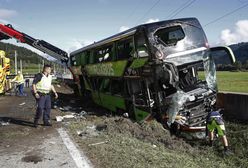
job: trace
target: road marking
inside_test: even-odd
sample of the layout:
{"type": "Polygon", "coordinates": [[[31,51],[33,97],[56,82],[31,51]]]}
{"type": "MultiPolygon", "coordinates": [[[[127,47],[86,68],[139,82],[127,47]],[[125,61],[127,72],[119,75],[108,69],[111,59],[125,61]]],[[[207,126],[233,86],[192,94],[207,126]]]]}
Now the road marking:
{"type": "Polygon", "coordinates": [[[69,136],[63,128],[58,128],[57,130],[61,137],[71,156],[75,162],[78,168],[89,168],[93,167],[89,160],[88,159],[84,154],[82,154],[84,153],[79,151],[71,140],[69,136]]]}

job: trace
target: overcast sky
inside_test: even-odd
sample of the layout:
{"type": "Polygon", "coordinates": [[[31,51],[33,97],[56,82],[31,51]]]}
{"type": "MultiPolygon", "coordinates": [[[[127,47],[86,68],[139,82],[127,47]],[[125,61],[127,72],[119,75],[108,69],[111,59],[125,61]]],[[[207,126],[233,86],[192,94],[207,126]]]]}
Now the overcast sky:
{"type": "MultiPolygon", "coordinates": [[[[72,51],[90,43],[102,39],[126,29],[145,22],[160,21],[172,18],[194,17],[198,18],[204,29],[211,45],[222,44],[230,44],[244,41],[248,41],[248,5],[232,14],[225,17],[214,23],[204,26],[210,22],[238,8],[247,4],[248,0],[172,0],[109,0],[0,0],[0,23],[11,23],[16,29],[34,37],[45,40],[66,51],[72,51]]],[[[14,39],[7,42],[15,43],[14,39]]]]}

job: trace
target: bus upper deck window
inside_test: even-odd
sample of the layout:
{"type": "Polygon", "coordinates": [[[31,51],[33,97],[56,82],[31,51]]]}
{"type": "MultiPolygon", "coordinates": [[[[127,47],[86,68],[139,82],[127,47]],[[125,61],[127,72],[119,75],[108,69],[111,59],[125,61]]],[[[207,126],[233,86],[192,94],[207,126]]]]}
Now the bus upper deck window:
{"type": "Polygon", "coordinates": [[[71,65],[74,66],[76,65],[76,61],[75,56],[74,54],[72,57],[71,55],[71,65]]]}
{"type": "Polygon", "coordinates": [[[145,41],[145,37],[144,37],[143,33],[141,33],[137,35],[136,38],[136,46],[138,57],[147,57],[148,55],[148,49],[147,45],[145,41]]]}
{"type": "Polygon", "coordinates": [[[176,45],[178,41],[182,40],[183,38],[184,40],[185,35],[181,27],[179,26],[176,26],[172,27],[160,29],[155,33],[155,37],[158,41],[159,42],[167,46],[176,45]]]}
{"type": "Polygon", "coordinates": [[[93,51],[89,51],[89,55],[88,62],[91,64],[95,62],[95,57],[94,53],[96,52],[93,51]]]}
{"type": "Polygon", "coordinates": [[[113,56],[113,51],[112,47],[113,49],[112,45],[108,46],[107,46],[98,50],[96,53],[96,60],[97,64],[99,62],[111,61],[113,56]]]}
{"type": "Polygon", "coordinates": [[[127,59],[131,57],[133,57],[134,53],[134,47],[133,40],[131,39],[126,39],[128,40],[121,41],[117,43],[117,49],[118,59],[127,59]]]}

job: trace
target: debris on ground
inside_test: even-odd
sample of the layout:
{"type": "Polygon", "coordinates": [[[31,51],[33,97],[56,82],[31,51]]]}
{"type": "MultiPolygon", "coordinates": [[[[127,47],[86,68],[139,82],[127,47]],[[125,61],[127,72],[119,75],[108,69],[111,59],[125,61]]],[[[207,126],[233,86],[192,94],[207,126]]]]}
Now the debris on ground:
{"type": "MultiPolygon", "coordinates": [[[[87,155],[97,168],[118,167],[178,167],[204,167],[206,166],[211,167],[216,166],[224,168],[225,167],[231,167],[238,165],[242,167],[239,161],[243,160],[236,157],[230,161],[230,156],[223,156],[222,152],[223,152],[222,145],[219,141],[216,141],[215,148],[209,148],[204,140],[194,141],[186,141],[170,134],[169,130],[164,129],[162,125],[155,120],[141,124],[124,117],[118,116],[98,116],[94,115],[86,115],[86,120],[76,121],[77,120],[71,122],[66,126],[74,137],[79,146],[87,153],[87,155]],[[228,158],[223,160],[223,157],[228,157],[228,158]]],[[[243,162],[244,166],[248,163],[243,162]]],[[[238,151],[233,150],[235,154],[238,151]]],[[[243,151],[239,151],[240,153],[244,153],[243,151]]]]}
{"type": "MultiPolygon", "coordinates": [[[[5,127],[0,125],[0,147],[6,151],[12,151],[18,144],[18,148],[25,149],[36,142],[42,142],[47,135],[48,130],[52,132],[54,127],[58,126],[67,128],[69,134],[73,136],[73,139],[77,145],[93,163],[95,168],[103,168],[116,167],[120,168],[127,167],[134,167],[138,168],[153,167],[159,168],[166,167],[218,167],[222,168],[243,167],[248,167],[248,161],[246,157],[248,153],[246,146],[248,145],[248,137],[247,124],[233,123],[227,122],[226,125],[231,150],[235,154],[231,156],[223,156],[223,147],[220,141],[214,141],[214,148],[209,148],[204,141],[187,142],[180,138],[170,135],[169,131],[164,129],[162,125],[154,120],[150,122],[141,124],[126,118],[112,114],[103,109],[98,107],[87,99],[82,100],[76,97],[70,92],[66,92],[65,94],[59,93],[60,98],[57,104],[57,109],[53,111],[53,119],[57,116],[63,122],[54,124],[52,128],[36,129],[29,127],[33,120],[33,113],[36,108],[30,109],[27,105],[35,103],[30,100],[25,100],[26,102],[24,113],[16,113],[16,110],[23,101],[19,99],[16,108],[9,112],[12,108],[10,103],[7,110],[4,105],[0,106],[2,114],[8,117],[15,117],[16,120],[2,117],[1,121],[12,125],[5,127]],[[73,115],[74,118],[63,119],[64,115],[73,115]],[[19,145],[22,136],[25,145],[19,145]],[[28,126],[29,129],[22,129],[28,126]]],[[[52,160],[58,157],[44,156],[38,153],[30,153],[18,159],[24,161],[39,164],[40,157],[43,161],[52,160]]],[[[60,145],[55,145],[52,149],[51,147],[58,142],[50,139],[46,144],[51,150],[58,146],[58,151],[55,156],[59,156],[60,145]]],[[[61,159],[59,165],[66,167],[70,167],[70,160],[65,160],[61,159]]],[[[61,86],[60,91],[64,88],[61,86]]]]}
{"type": "Polygon", "coordinates": [[[108,141],[101,141],[103,142],[92,143],[94,144],[90,144],[87,146],[92,146],[104,144],[110,142],[108,141]]]}
{"type": "Polygon", "coordinates": [[[81,111],[78,115],[82,116],[87,115],[87,112],[85,111],[81,111]]]}
{"type": "Polygon", "coordinates": [[[67,114],[69,115],[60,116],[56,116],[56,121],[59,122],[63,121],[65,119],[72,119],[76,117],[72,114],[67,114]]]}
{"type": "Polygon", "coordinates": [[[69,119],[74,118],[76,117],[72,114],[68,115],[64,115],[63,118],[65,119],[69,119]]]}
{"type": "Polygon", "coordinates": [[[63,121],[63,117],[61,116],[56,116],[56,121],[59,122],[63,121]]]}
{"type": "Polygon", "coordinates": [[[7,126],[11,124],[9,122],[1,121],[0,122],[1,127],[2,126],[7,126]]]}
{"type": "Polygon", "coordinates": [[[78,136],[82,137],[83,139],[93,137],[99,136],[100,135],[100,131],[99,131],[95,128],[98,128],[94,125],[89,125],[87,126],[81,130],[78,130],[76,131],[78,136]]]}
{"type": "Polygon", "coordinates": [[[73,108],[69,106],[64,106],[64,107],[60,109],[63,111],[69,111],[73,108]]]}
{"type": "Polygon", "coordinates": [[[85,112],[84,114],[73,113],[62,116],[57,116],[55,117],[57,122],[61,122],[65,120],[63,119],[85,119],[84,115],[88,113],[85,112]]]}
{"type": "Polygon", "coordinates": [[[24,102],[18,105],[22,106],[26,104],[25,102],[24,102]]]}

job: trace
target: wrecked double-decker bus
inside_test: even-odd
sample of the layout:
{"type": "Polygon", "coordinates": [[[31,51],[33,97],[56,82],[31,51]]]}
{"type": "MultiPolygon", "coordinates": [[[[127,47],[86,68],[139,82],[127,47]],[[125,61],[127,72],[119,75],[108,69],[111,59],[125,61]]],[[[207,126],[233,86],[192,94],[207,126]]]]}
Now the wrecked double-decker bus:
{"type": "Polygon", "coordinates": [[[95,103],[112,111],[120,114],[125,113],[139,121],[148,120],[153,117],[168,125],[176,124],[179,129],[197,130],[205,128],[205,119],[208,112],[216,102],[216,94],[217,90],[216,77],[216,71],[213,56],[211,54],[212,50],[224,50],[234,62],[233,54],[229,48],[222,47],[210,49],[204,32],[200,24],[196,18],[187,18],[143,24],[80,49],[71,53],[70,59],[71,63],[71,68],[78,82],[79,90],[84,93],[88,92],[95,103]]]}

